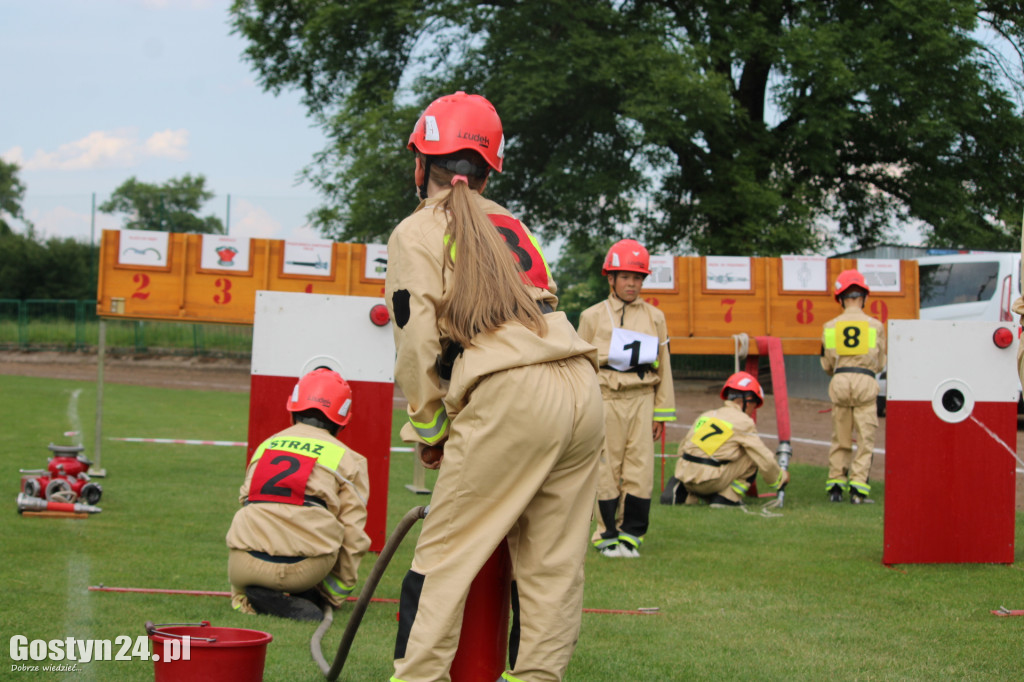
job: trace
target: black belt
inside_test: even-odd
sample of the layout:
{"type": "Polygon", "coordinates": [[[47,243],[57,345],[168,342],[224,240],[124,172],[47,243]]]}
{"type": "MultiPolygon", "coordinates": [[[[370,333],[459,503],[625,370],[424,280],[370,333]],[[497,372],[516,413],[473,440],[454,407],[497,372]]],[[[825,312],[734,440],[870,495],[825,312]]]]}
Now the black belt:
{"type": "MultiPolygon", "coordinates": [[[[317,497],[309,495],[304,495],[304,506],[318,506],[328,510],[328,504],[323,500],[317,497]]],[[[255,501],[247,499],[243,502],[243,506],[254,504],[263,503],[267,501],[255,500],[255,501]]]]}
{"type": "Polygon", "coordinates": [[[682,458],[688,461],[715,467],[720,467],[725,463],[715,459],[696,456],[684,453],[682,458]]]}
{"type": "Polygon", "coordinates": [[[841,367],[834,370],[834,374],[847,373],[852,373],[861,374],[869,376],[873,378],[875,377],[875,373],[867,368],[855,367],[841,367]]]}
{"type": "MultiPolygon", "coordinates": [[[[454,341],[449,341],[443,348],[441,354],[439,354],[435,361],[435,368],[440,378],[444,380],[450,380],[455,360],[461,355],[464,349],[462,345],[454,341]]],[[[551,304],[543,300],[538,300],[537,305],[542,314],[554,313],[555,309],[551,304]]]]}
{"type": "Polygon", "coordinates": [[[651,371],[651,364],[641,364],[626,370],[619,370],[608,365],[602,365],[600,369],[607,369],[623,373],[630,373],[630,372],[639,374],[642,378],[644,373],[651,371]]]}
{"type": "Polygon", "coordinates": [[[298,563],[306,559],[308,557],[280,556],[275,556],[260,551],[250,550],[247,552],[255,558],[271,563],[286,564],[293,564],[298,563]]]}

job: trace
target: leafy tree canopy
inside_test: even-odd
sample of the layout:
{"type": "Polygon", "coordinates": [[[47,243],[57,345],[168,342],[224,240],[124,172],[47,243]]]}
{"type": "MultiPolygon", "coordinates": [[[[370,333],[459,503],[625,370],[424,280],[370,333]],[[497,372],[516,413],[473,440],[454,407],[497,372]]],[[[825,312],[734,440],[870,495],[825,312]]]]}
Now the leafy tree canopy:
{"type": "Polygon", "coordinates": [[[22,204],[26,187],[17,176],[19,168],[18,164],[0,159],[0,235],[7,235],[12,233],[12,228],[6,220],[5,215],[22,220],[28,225],[30,233],[32,225],[24,218],[22,204]]]}
{"type": "Polygon", "coordinates": [[[181,178],[172,178],[162,185],[139,182],[134,176],[123,183],[112,193],[110,198],[97,208],[102,212],[110,214],[120,213],[126,215],[123,227],[129,229],[190,233],[224,234],[224,225],[219,218],[212,215],[201,217],[197,214],[204,203],[215,195],[205,188],[206,177],[186,174],[181,178]]]}
{"type": "Polygon", "coordinates": [[[230,11],[233,30],[249,41],[245,54],[267,91],[299,89],[312,116],[323,126],[331,141],[305,171],[327,200],[315,217],[328,237],[380,240],[415,204],[406,140],[419,111],[436,96],[459,89],[488,96],[504,120],[507,142],[506,173],[492,179],[487,192],[515,209],[544,236],[583,234],[610,238],[625,231],[653,248],[704,253],[769,255],[824,250],[838,237],[850,237],[864,247],[889,238],[902,221],[923,221],[934,245],[1014,249],[1024,183],[1024,125],[1020,113],[1023,9],[1021,1],[929,0],[761,0],[754,2],[643,0],[512,2],[505,0],[304,0],[235,0],[230,11]]]}
{"type": "Polygon", "coordinates": [[[95,300],[97,291],[97,268],[99,247],[88,243],[70,238],[51,238],[43,241],[30,234],[0,233],[0,299],[62,299],[95,300]]]}

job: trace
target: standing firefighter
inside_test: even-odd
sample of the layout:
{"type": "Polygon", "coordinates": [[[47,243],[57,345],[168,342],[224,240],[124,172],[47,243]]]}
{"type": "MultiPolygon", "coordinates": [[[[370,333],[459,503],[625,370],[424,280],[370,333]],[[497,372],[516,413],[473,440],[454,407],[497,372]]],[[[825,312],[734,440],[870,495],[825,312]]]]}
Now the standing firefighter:
{"type": "Polygon", "coordinates": [[[680,444],[675,472],[663,495],[663,502],[695,504],[705,501],[713,508],[742,507],[742,500],[759,472],[772,488],[777,490],[788,482],[789,474],[779,466],[775,457],[758,436],[753,416],[763,402],[763,391],[756,378],[746,372],[737,372],[728,378],[719,395],[725,401],[722,407],[701,414],[680,444]]]}
{"type": "Polygon", "coordinates": [[[870,497],[869,471],[871,465],[877,425],[876,399],[880,388],[875,375],[885,367],[886,357],[885,331],[882,323],[863,312],[869,290],[862,274],[855,270],[847,270],[840,273],[835,283],[835,299],[843,306],[843,313],[825,324],[822,339],[821,366],[832,378],[829,385],[833,431],[829,456],[829,468],[826,490],[832,502],[842,502],[843,493],[849,490],[851,504],[873,503],[870,497]],[[856,455],[853,450],[853,429],[859,434],[856,455]]]}
{"type": "Polygon", "coordinates": [[[661,438],[666,422],[676,420],[665,314],[639,297],[644,278],[650,273],[648,251],[634,239],[624,239],[613,245],[607,253],[602,270],[608,280],[610,293],[607,299],[583,311],[580,318],[579,335],[599,349],[600,379],[604,408],[606,440],[602,452],[597,502],[598,522],[592,541],[602,555],[612,557],[636,557],[648,528],[654,464],[653,441],[661,438]]]}
{"type": "Polygon", "coordinates": [[[338,373],[326,368],[318,368],[299,379],[285,407],[292,414],[292,426],[263,441],[252,456],[239,494],[242,507],[235,514],[227,536],[233,608],[246,613],[264,613],[301,620],[321,620],[322,613],[318,605],[324,601],[338,608],[355,587],[359,562],[371,544],[364,529],[367,517],[368,477],[366,459],[349,448],[335,437],[351,418],[352,389],[338,373]]]}
{"type": "Polygon", "coordinates": [[[584,560],[596,486],[598,452],[603,434],[600,390],[596,378],[597,352],[577,335],[564,313],[554,311],[557,300],[546,262],[532,234],[503,207],[482,197],[490,170],[501,172],[504,148],[502,125],[494,108],[484,97],[459,92],[434,100],[418,119],[407,146],[415,152],[415,179],[422,201],[415,211],[395,228],[389,241],[385,296],[395,324],[396,380],[408,400],[409,423],[402,430],[403,439],[415,443],[421,461],[440,470],[409,573],[403,580],[393,682],[431,682],[449,679],[470,584],[501,542],[509,537],[514,579],[513,604],[519,607],[518,639],[510,642],[510,670],[501,679],[530,682],[562,680],[574,649],[581,623],[584,560]]]}

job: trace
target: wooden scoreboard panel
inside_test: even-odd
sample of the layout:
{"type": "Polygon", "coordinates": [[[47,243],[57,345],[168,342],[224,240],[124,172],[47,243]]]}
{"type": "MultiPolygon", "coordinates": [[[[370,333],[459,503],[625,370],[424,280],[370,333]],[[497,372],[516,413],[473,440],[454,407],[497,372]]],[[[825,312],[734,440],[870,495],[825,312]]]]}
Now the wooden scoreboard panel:
{"type": "Polygon", "coordinates": [[[362,244],[323,242],[302,243],[285,240],[251,239],[233,240],[240,248],[226,247],[225,256],[237,258],[240,250],[246,257],[247,263],[209,257],[211,241],[231,239],[212,235],[169,233],[153,233],[156,240],[153,246],[128,241],[134,235],[128,231],[104,230],[102,237],[96,314],[108,318],[145,319],[204,323],[253,324],[256,291],[262,290],[376,297],[383,298],[384,280],[382,268],[378,276],[367,277],[367,246],[362,244]],[[303,249],[316,253],[314,258],[301,255],[303,249]]]}
{"type": "MultiPolygon", "coordinates": [[[[380,246],[327,242],[304,243],[287,240],[244,239],[207,235],[106,230],[102,237],[97,314],[107,318],[144,319],[206,323],[253,324],[256,292],[261,290],[375,297],[383,297],[386,256],[380,246]],[[217,241],[234,241],[234,246],[221,246],[225,258],[209,256],[217,241]]],[[[758,258],[675,257],[664,267],[660,283],[648,277],[648,284],[662,287],[644,289],[643,298],[665,312],[673,354],[734,354],[736,335],[780,337],[785,354],[818,355],[822,325],[842,311],[830,292],[839,272],[858,268],[858,260],[808,257],[818,274],[795,286],[784,270],[802,257],[758,258]],[[734,278],[730,267],[743,274],[734,278]]],[[[889,319],[918,319],[918,269],[915,261],[885,261],[894,285],[872,288],[866,312],[886,324],[889,319]]]]}
{"type": "MultiPolygon", "coordinates": [[[[728,274],[720,275],[710,274],[707,257],[679,257],[674,260],[674,286],[670,289],[644,289],[643,298],[666,313],[672,352],[676,354],[733,354],[735,347],[733,335],[772,336],[781,338],[784,353],[795,355],[819,355],[822,325],[840,313],[841,309],[831,293],[834,282],[840,271],[859,268],[857,259],[818,259],[824,271],[818,287],[798,290],[785,287],[782,258],[733,259],[747,262],[743,277],[735,286],[728,274]]],[[[890,261],[890,275],[897,283],[889,287],[874,287],[867,300],[867,313],[886,324],[889,319],[918,319],[919,313],[917,264],[914,260],[890,261]]]]}

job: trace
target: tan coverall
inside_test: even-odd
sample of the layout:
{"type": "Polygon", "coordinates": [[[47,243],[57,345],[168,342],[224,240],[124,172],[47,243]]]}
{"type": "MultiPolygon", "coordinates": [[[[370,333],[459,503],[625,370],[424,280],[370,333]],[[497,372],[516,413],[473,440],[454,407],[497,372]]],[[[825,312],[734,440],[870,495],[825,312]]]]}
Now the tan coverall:
{"type": "Polygon", "coordinates": [[[650,502],[653,483],[654,453],[651,426],[654,421],[676,421],[666,320],[663,312],[639,298],[628,304],[611,293],[607,299],[583,311],[579,324],[579,336],[598,348],[600,368],[599,377],[604,405],[606,439],[602,450],[597,502],[598,510],[597,528],[591,540],[598,549],[620,542],[627,542],[635,548],[641,544],[648,528],[650,502]],[[608,366],[614,328],[621,328],[655,337],[658,345],[656,362],[633,367],[625,372],[608,366]],[[620,524],[615,521],[620,505],[622,511],[620,524]]]}
{"type": "Polygon", "coordinates": [[[840,315],[825,324],[822,337],[821,366],[832,378],[829,384],[833,432],[829,454],[829,468],[826,492],[837,486],[844,492],[851,488],[859,495],[868,496],[870,492],[869,475],[878,423],[876,401],[879,389],[875,375],[886,366],[886,342],[884,326],[878,320],[867,315],[861,308],[851,305],[840,315]],[[858,433],[858,444],[855,457],[853,451],[853,429],[858,433]]]}
{"type": "MultiPolygon", "coordinates": [[[[1012,312],[1018,315],[1018,325],[1024,325],[1024,297],[1018,297],[1013,303],[1011,308],[1012,312]]],[[[1017,352],[1018,374],[1023,386],[1024,384],[1024,343],[1019,343],[1017,352]]]]}
{"type": "Polygon", "coordinates": [[[755,421],[731,401],[725,401],[723,407],[703,413],[691,427],[678,449],[679,459],[676,464],[674,475],[692,495],[686,499],[689,504],[697,503],[697,498],[720,495],[733,502],[741,503],[758,471],[773,489],[777,489],[782,480],[782,471],[773,454],[764,444],[757,434],[755,421]]]}
{"type": "MultiPolygon", "coordinates": [[[[543,338],[513,321],[490,333],[479,334],[454,360],[450,381],[441,380],[436,363],[450,340],[439,326],[437,311],[451,272],[442,269],[447,218],[436,206],[450,189],[423,201],[414,213],[396,227],[389,241],[385,295],[392,316],[397,351],[395,377],[408,401],[409,423],[401,430],[405,441],[444,445],[444,455],[410,570],[403,581],[399,630],[396,642],[394,682],[432,682],[449,679],[449,668],[455,655],[469,586],[485,562],[510,533],[518,540],[510,545],[522,630],[509,678],[531,682],[562,680],[578,636],[581,620],[584,560],[596,486],[598,453],[603,434],[601,399],[596,376],[597,351],[579,338],[563,312],[546,313],[548,332],[543,338]]],[[[557,302],[546,265],[533,239],[517,221],[518,231],[508,243],[523,270],[530,270],[533,298],[553,307],[557,302]]],[[[474,193],[473,199],[490,216],[512,217],[504,208],[474,193]]]]}
{"type": "Polygon", "coordinates": [[[295,594],[315,587],[334,607],[340,606],[355,587],[359,563],[371,544],[365,529],[369,490],[367,464],[363,456],[350,449],[323,429],[300,423],[283,430],[262,443],[249,463],[238,497],[242,507],[235,514],[226,538],[229,549],[229,578],[232,588],[232,608],[246,613],[255,614],[244,593],[245,586],[256,585],[295,594]],[[252,497],[262,497],[261,501],[249,500],[254,475],[257,483],[252,497]],[[308,476],[302,488],[302,478],[308,471],[308,476]]]}

